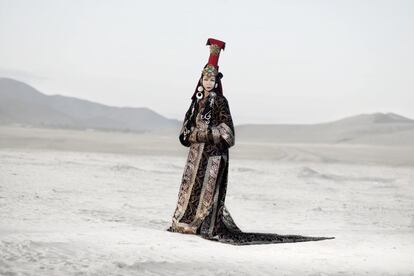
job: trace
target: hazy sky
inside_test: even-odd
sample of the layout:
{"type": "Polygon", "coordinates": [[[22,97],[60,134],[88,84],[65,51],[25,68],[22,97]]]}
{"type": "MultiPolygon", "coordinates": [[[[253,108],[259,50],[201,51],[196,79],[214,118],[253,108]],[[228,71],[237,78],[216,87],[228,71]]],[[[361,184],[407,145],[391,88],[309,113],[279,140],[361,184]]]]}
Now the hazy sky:
{"type": "Polygon", "coordinates": [[[228,100],[235,124],[250,123],[313,123],[324,122],[362,113],[391,112],[414,118],[414,1],[353,1],[347,0],[305,1],[251,1],[219,0],[199,1],[73,0],[61,1],[57,0],[41,1],[0,0],[0,76],[11,77],[27,82],[46,94],[62,94],[116,106],[148,107],[169,118],[183,119],[202,68],[208,60],[209,49],[205,45],[207,38],[211,37],[226,41],[226,48],[220,57],[219,65],[224,76],[223,81],[224,93],[228,100]]]}

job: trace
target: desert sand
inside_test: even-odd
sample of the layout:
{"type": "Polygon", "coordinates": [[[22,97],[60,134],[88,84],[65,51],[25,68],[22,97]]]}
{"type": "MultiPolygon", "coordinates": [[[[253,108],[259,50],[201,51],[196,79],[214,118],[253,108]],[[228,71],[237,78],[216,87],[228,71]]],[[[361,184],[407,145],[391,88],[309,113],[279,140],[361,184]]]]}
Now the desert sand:
{"type": "Polygon", "coordinates": [[[414,151],[412,146],[392,146],[361,144],[280,144],[239,141],[230,150],[229,179],[226,204],[236,223],[242,230],[320,236],[334,236],[335,239],[315,242],[237,246],[204,240],[198,236],[167,232],[175,206],[188,149],[180,145],[177,137],[127,133],[12,127],[1,126],[0,132],[0,275],[414,275],[414,151]]]}

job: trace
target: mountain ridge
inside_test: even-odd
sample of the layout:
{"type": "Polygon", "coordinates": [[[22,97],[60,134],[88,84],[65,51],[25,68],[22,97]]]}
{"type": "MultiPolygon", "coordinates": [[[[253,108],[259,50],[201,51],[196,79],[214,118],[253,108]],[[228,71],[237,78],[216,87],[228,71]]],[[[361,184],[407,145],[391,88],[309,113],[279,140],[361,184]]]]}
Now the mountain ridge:
{"type": "Polygon", "coordinates": [[[63,96],[58,94],[50,95],[45,95],[33,87],[17,80],[6,78],[0,78],[0,123],[16,123],[32,125],[81,129],[86,128],[94,128],[104,130],[117,130],[124,131],[145,132],[162,129],[177,129],[181,123],[177,120],[167,118],[146,107],[116,107],[74,97],[63,96]]]}
{"type": "MultiPolygon", "coordinates": [[[[148,132],[156,134],[177,135],[182,125],[182,121],[167,118],[146,107],[116,107],[78,98],[56,94],[46,95],[26,83],[7,78],[0,78],[0,124],[16,124],[34,126],[59,128],[89,129],[123,131],[142,133],[148,132]]],[[[326,143],[349,143],[369,139],[374,140],[378,137],[389,137],[405,131],[414,131],[414,120],[392,112],[378,112],[374,113],[366,113],[350,116],[333,121],[313,124],[242,124],[234,126],[238,139],[268,142],[303,142],[326,143]]],[[[406,138],[386,138],[398,141],[406,138]]]]}

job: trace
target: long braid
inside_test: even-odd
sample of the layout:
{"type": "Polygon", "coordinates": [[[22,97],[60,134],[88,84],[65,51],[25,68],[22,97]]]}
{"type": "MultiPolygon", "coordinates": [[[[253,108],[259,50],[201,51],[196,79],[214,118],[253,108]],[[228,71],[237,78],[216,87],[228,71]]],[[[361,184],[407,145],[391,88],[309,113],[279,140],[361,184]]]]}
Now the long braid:
{"type": "Polygon", "coordinates": [[[195,119],[198,112],[198,103],[197,105],[198,100],[197,99],[193,99],[187,112],[184,119],[183,126],[182,130],[179,136],[180,143],[185,146],[188,147],[190,146],[189,137],[189,135],[191,132],[192,127],[195,126],[195,119]]]}

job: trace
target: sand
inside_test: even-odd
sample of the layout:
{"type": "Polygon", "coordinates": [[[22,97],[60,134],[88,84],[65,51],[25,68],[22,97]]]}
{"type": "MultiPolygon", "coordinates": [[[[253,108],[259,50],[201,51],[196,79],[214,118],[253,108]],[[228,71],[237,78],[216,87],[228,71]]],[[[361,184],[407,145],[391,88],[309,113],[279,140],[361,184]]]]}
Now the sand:
{"type": "Polygon", "coordinates": [[[413,149],[409,147],[392,147],[365,145],[261,144],[240,141],[230,151],[229,179],[226,205],[241,230],[321,236],[336,236],[334,240],[302,243],[237,246],[208,241],[196,236],[164,231],[169,225],[174,209],[188,149],[181,146],[172,137],[103,132],[14,128],[0,128],[0,275],[414,275],[414,186],[413,149]]]}

